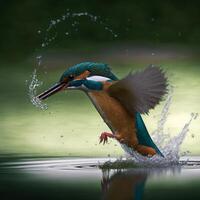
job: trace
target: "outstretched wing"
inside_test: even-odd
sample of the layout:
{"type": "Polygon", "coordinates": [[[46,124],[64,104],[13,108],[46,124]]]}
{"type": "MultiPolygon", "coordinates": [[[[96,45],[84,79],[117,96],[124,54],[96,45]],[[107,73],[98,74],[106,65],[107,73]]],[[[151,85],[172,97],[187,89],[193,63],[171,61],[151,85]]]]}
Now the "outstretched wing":
{"type": "Polygon", "coordinates": [[[142,71],[137,72],[133,74],[131,73],[129,74],[124,78],[111,85],[108,91],[111,96],[119,100],[126,108],[129,112],[133,113],[138,112],[142,114],[148,114],[149,110],[155,107],[161,100],[164,94],[166,94],[167,90],[167,79],[165,76],[164,72],[158,67],[156,67],[152,65],[151,65],[142,71]]]}

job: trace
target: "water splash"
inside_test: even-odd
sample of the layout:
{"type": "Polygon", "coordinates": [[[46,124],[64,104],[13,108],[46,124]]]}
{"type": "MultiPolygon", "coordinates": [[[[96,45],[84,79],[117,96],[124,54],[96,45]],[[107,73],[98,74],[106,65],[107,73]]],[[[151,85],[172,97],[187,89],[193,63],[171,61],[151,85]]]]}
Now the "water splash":
{"type": "Polygon", "coordinates": [[[37,77],[37,70],[35,69],[32,74],[30,82],[28,88],[28,95],[30,100],[32,104],[38,108],[43,109],[41,110],[46,110],[48,108],[47,104],[42,103],[39,98],[36,97],[37,93],[37,88],[42,85],[42,81],[39,81],[37,77]]]}
{"type": "MultiPolygon", "coordinates": [[[[90,21],[91,22],[95,24],[101,25],[105,31],[109,32],[113,37],[114,38],[118,37],[118,34],[115,33],[110,26],[105,23],[99,16],[96,16],[87,12],[72,13],[67,10],[67,12],[61,16],[59,18],[50,20],[50,22],[48,26],[44,32],[45,36],[43,42],[41,43],[41,47],[43,48],[48,46],[57,38],[58,34],[56,27],[61,24],[62,24],[68,20],[72,20],[71,25],[72,30],[74,30],[77,32],[79,29],[80,22],[76,20],[78,19],[77,18],[83,17],[87,17],[90,21]]],[[[63,35],[67,36],[65,37],[70,37],[70,27],[68,27],[68,28],[63,35]]],[[[40,30],[38,30],[38,34],[40,34],[43,32],[40,30]]]]}
{"type": "Polygon", "coordinates": [[[166,132],[164,128],[169,114],[169,110],[172,100],[172,96],[173,90],[171,90],[166,100],[166,102],[163,108],[161,113],[160,118],[158,121],[157,128],[151,134],[154,141],[163,154],[164,158],[158,155],[149,158],[141,155],[124,145],[122,145],[122,146],[127,153],[128,153],[127,158],[130,162],[134,162],[134,164],[138,164],[144,166],[160,166],[165,167],[173,165],[179,164],[180,152],[180,147],[184,140],[187,133],[188,133],[191,122],[197,118],[198,114],[199,113],[192,113],[188,122],[184,125],[182,129],[176,136],[172,137],[171,137],[169,133],[166,132]]]}

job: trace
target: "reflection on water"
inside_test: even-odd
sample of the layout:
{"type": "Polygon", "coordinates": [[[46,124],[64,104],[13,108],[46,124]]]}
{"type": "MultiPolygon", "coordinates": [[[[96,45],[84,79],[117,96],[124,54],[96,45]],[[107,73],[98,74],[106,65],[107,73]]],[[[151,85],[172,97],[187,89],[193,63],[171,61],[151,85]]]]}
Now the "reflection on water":
{"type": "Polygon", "coordinates": [[[103,195],[103,199],[106,200],[114,200],[112,199],[119,200],[139,200],[143,199],[143,195],[145,190],[145,184],[149,177],[150,179],[154,176],[170,174],[176,174],[180,173],[180,166],[174,166],[176,167],[166,168],[161,169],[163,168],[136,169],[110,170],[102,170],[102,179],[101,183],[103,195]]]}
{"type": "Polygon", "coordinates": [[[174,199],[200,199],[199,189],[200,183],[200,157],[189,157],[185,158],[182,158],[179,165],[171,167],[153,168],[140,167],[125,169],[99,169],[99,164],[103,164],[109,159],[113,162],[117,159],[106,158],[48,158],[46,159],[42,158],[38,159],[33,158],[25,159],[0,159],[0,188],[1,200],[10,199],[58,199],[81,200],[85,199],[90,200],[102,199],[107,200],[137,200],[174,199]]]}
{"type": "Polygon", "coordinates": [[[144,171],[144,173],[134,173],[133,174],[131,170],[123,172],[124,171],[118,171],[114,173],[114,174],[110,176],[110,171],[103,172],[102,180],[101,182],[103,194],[103,199],[108,200],[114,200],[112,199],[119,200],[131,200],[129,199],[136,200],[141,200],[143,195],[146,179],[147,181],[147,175],[144,171]]]}

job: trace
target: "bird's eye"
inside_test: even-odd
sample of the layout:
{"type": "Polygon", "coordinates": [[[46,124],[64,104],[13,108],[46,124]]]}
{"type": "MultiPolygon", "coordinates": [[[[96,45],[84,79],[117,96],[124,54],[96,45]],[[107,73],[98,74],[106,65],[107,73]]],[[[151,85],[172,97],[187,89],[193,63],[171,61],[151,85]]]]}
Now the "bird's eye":
{"type": "Polygon", "coordinates": [[[75,77],[73,75],[69,75],[68,79],[69,77],[69,80],[71,80],[75,77]]]}
{"type": "Polygon", "coordinates": [[[64,77],[62,81],[62,82],[67,83],[68,82],[68,78],[64,77]]]}

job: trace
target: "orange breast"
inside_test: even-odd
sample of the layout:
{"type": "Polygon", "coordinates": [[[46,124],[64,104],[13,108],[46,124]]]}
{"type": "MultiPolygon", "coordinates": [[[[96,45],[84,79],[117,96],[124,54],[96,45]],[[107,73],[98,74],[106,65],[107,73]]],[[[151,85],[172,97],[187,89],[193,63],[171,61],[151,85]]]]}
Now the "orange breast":
{"type": "Polygon", "coordinates": [[[112,127],[112,131],[113,129],[116,134],[116,132],[126,137],[126,138],[130,135],[136,135],[135,122],[134,116],[130,115],[118,100],[112,97],[105,91],[101,91],[95,92],[97,91],[93,91],[88,93],[88,94],[92,100],[96,105],[97,108],[104,119],[109,126],[110,127],[112,127]]]}

